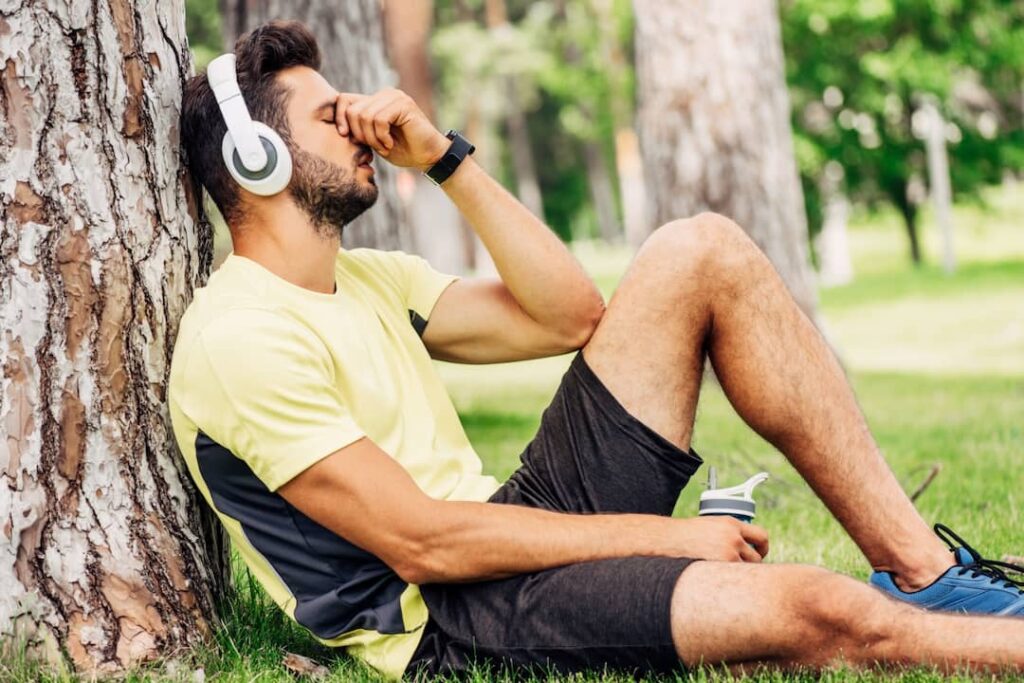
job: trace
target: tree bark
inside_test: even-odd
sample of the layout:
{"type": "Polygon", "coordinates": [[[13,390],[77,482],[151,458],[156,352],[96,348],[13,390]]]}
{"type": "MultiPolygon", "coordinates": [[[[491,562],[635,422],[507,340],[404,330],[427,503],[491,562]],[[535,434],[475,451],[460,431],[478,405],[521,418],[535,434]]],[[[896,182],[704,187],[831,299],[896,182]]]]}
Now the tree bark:
{"type": "Polygon", "coordinates": [[[710,209],[735,219],[768,255],[802,309],[813,316],[817,305],[808,259],[807,224],[793,150],[789,103],[784,78],[778,11],[775,0],[752,0],[748,2],[657,2],[653,0],[634,0],[636,15],[636,67],[639,102],[637,122],[645,168],[652,226],[710,209]]]}
{"type": "Polygon", "coordinates": [[[180,316],[209,271],[212,235],[179,160],[178,117],[182,87],[192,70],[181,0],[146,2],[104,0],[54,3],[6,1],[0,4],[0,407],[0,648],[26,649],[31,657],[67,662],[80,672],[108,673],[198,644],[210,632],[216,599],[228,582],[225,539],[197,494],[175,446],[165,402],[171,352],[180,316]]]}
{"type": "MultiPolygon", "coordinates": [[[[393,87],[398,81],[387,59],[380,0],[346,0],[342,2],[327,0],[304,0],[300,2],[287,2],[283,0],[220,0],[226,44],[229,50],[239,35],[267,21],[278,18],[299,20],[308,25],[316,36],[323,55],[321,73],[338,91],[370,93],[386,87],[393,87]]],[[[380,191],[377,204],[345,228],[343,240],[346,247],[367,246],[384,249],[402,249],[411,252],[413,245],[412,231],[395,188],[396,169],[387,162],[378,161],[376,179],[380,191]]]]}

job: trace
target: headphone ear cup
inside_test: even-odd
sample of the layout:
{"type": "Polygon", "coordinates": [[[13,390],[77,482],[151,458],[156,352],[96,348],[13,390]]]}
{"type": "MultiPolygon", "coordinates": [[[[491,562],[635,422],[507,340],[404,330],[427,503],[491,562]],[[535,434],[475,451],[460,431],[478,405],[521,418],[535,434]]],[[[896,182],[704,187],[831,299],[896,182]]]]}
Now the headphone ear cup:
{"type": "Polygon", "coordinates": [[[229,173],[242,188],[261,196],[269,196],[279,193],[287,187],[292,173],[292,158],[286,145],[278,133],[264,123],[254,121],[253,125],[267,155],[267,165],[262,169],[251,171],[243,165],[230,133],[226,131],[222,144],[222,157],[229,173]]]}

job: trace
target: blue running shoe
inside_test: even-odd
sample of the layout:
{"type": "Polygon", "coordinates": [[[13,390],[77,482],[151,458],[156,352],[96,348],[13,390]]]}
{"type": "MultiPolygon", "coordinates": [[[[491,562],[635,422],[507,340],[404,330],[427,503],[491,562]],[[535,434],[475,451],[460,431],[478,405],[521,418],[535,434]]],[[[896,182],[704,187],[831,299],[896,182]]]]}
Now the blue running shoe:
{"type": "Polygon", "coordinates": [[[936,524],[934,529],[954,554],[957,563],[929,585],[917,591],[909,592],[902,591],[895,583],[890,572],[874,572],[869,579],[870,584],[892,597],[931,610],[978,614],[1024,617],[1024,580],[1011,578],[1007,572],[1020,576],[1024,575],[1024,567],[984,558],[960,537],[944,525],[936,524]]]}

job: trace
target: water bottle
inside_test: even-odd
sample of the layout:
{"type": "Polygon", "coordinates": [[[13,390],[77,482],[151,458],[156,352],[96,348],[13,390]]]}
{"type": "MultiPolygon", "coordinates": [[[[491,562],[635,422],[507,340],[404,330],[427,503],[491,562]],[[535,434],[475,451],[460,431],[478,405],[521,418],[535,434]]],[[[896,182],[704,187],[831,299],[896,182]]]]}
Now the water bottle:
{"type": "Polygon", "coordinates": [[[761,472],[752,476],[744,483],[728,488],[717,489],[717,474],[714,467],[709,467],[708,489],[700,495],[699,515],[728,515],[747,523],[751,522],[755,517],[756,504],[752,497],[754,488],[768,479],[769,475],[765,472],[761,472]]]}

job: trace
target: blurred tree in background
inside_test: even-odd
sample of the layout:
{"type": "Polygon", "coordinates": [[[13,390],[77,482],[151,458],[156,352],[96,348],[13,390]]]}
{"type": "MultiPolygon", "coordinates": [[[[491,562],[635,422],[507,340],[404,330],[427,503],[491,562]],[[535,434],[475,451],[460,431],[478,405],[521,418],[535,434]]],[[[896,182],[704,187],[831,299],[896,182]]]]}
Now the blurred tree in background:
{"type": "Polygon", "coordinates": [[[800,168],[812,230],[820,227],[822,216],[821,176],[829,161],[838,163],[844,173],[843,188],[854,202],[872,205],[884,201],[896,206],[903,218],[914,263],[922,260],[918,234],[919,206],[925,196],[925,164],[919,108],[924,94],[934,95],[945,118],[954,194],[974,198],[983,185],[1000,183],[1004,172],[1024,169],[1024,3],[1012,0],[785,0],[782,9],[784,38],[800,168]]]}
{"type": "MultiPolygon", "coordinates": [[[[478,263],[477,253],[484,250],[475,235],[463,221],[454,205],[423,175],[407,169],[399,169],[397,173],[399,195],[412,227],[412,237],[416,252],[444,272],[463,274],[475,268],[481,270],[484,263],[478,263]]],[[[384,5],[384,23],[388,55],[398,77],[398,86],[412,97],[431,120],[438,125],[435,103],[435,73],[430,56],[429,44],[433,28],[434,0],[388,0],[384,5]]]]}
{"type": "Polygon", "coordinates": [[[639,101],[637,124],[650,198],[651,227],[704,211],[714,211],[734,219],[768,256],[801,309],[813,319],[817,302],[808,256],[806,215],[795,160],[776,0],[748,0],[742,3],[701,2],[667,3],[656,0],[636,0],[636,66],[639,101]]]}
{"type": "Polygon", "coordinates": [[[503,137],[508,147],[491,170],[511,187],[519,187],[522,173],[534,173],[540,186],[545,219],[564,239],[602,237],[607,240],[618,240],[622,232],[615,150],[615,129],[632,124],[633,99],[631,58],[632,13],[628,0],[503,0],[504,21],[496,21],[494,0],[437,0],[434,46],[438,67],[442,120],[464,126],[476,116],[492,123],[490,135],[503,137]],[[525,115],[525,129],[506,118],[510,109],[517,109],[525,115]],[[526,146],[535,163],[533,169],[515,156],[526,146]],[[516,135],[521,129],[529,133],[526,141],[516,135]]]}
{"type": "MultiPolygon", "coordinates": [[[[978,198],[980,189],[1024,168],[1024,3],[1012,0],[778,0],[796,153],[810,233],[820,230],[830,194],[870,210],[889,203],[903,215],[914,260],[922,258],[918,235],[919,208],[928,193],[920,110],[921,97],[932,95],[945,119],[953,189],[958,198],[978,198]]],[[[429,41],[438,128],[459,127],[478,143],[477,158],[528,205],[543,212],[546,221],[565,239],[621,239],[624,225],[633,245],[655,219],[643,210],[645,192],[635,134],[634,12],[630,0],[421,0],[434,7],[429,41]]],[[[200,67],[223,49],[217,0],[186,0],[190,41],[200,67]]],[[[423,18],[400,0],[386,4],[392,31],[423,18]]],[[[279,2],[279,9],[301,19],[297,9],[279,2]]]]}

